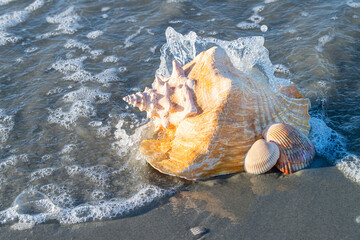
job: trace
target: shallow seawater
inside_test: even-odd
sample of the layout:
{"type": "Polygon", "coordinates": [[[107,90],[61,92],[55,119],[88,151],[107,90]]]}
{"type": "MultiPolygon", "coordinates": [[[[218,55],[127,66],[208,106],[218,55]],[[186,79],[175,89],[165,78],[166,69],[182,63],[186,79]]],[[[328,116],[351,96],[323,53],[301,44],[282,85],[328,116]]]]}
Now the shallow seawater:
{"type": "Polygon", "coordinates": [[[145,114],[127,106],[122,97],[151,85],[155,74],[169,74],[169,63],[175,58],[184,64],[201,51],[215,45],[224,47],[237,67],[249,74],[256,75],[254,68],[260,68],[274,87],[290,80],[296,83],[303,95],[311,100],[312,131],[310,135],[318,154],[326,158],[353,181],[360,183],[360,65],[360,1],[288,1],[282,0],[244,1],[94,1],[36,0],[32,1],[0,0],[0,143],[0,224],[25,224],[18,229],[30,227],[35,224],[53,220],[66,224],[114,218],[130,214],[140,208],[174,193],[185,181],[161,175],[149,167],[137,150],[140,142],[147,134],[145,114]]]}

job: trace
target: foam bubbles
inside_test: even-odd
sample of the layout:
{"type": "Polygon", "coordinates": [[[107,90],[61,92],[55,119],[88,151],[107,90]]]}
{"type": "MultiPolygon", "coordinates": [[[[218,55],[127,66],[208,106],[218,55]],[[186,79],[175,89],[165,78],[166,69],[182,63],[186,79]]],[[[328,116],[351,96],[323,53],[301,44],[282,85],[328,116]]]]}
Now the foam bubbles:
{"type": "Polygon", "coordinates": [[[52,68],[64,74],[69,74],[76,71],[82,70],[83,62],[83,61],[88,58],[85,56],[81,56],[83,57],[75,58],[76,59],[59,60],[53,64],[52,63],[52,68]]]}
{"type": "Polygon", "coordinates": [[[281,64],[275,64],[274,67],[274,71],[280,73],[286,74],[288,75],[290,74],[290,70],[285,66],[281,64]]]}
{"type": "Polygon", "coordinates": [[[0,108],[0,150],[3,146],[3,144],[5,144],[9,137],[9,135],[14,126],[14,123],[13,116],[7,115],[5,112],[5,110],[0,108]]]}
{"type": "Polygon", "coordinates": [[[254,29],[258,28],[260,26],[256,23],[251,23],[243,21],[239,23],[236,26],[241,29],[245,30],[254,29]]]}
{"type": "Polygon", "coordinates": [[[350,154],[346,156],[339,161],[338,161],[336,165],[338,169],[339,169],[343,172],[345,176],[355,182],[360,183],[360,159],[358,156],[351,154],[350,154]]]}
{"type": "Polygon", "coordinates": [[[70,92],[64,95],[63,98],[64,102],[70,102],[85,101],[97,104],[101,104],[106,103],[109,101],[110,94],[108,93],[104,93],[97,89],[93,89],[85,87],[83,87],[78,90],[70,92]]]}
{"type": "Polygon", "coordinates": [[[201,38],[194,32],[190,32],[186,35],[182,35],[169,26],[166,31],[167,43],[161,47],[161,61],[160,66],[156,73],[157,75],[166,76],[170,75],[171,62],[174,57],[182,64],[189,63],[198,53],[216,45],[222,47],[226,52],[234,66],[241,71],[246,73],[255,78],[264,78],[265,75],[270,85],[276,89],[282,86],[291,84],[290,80],[278,78],[274,75],[274,68],[269,58],[268,50],[264,46],[264,38],[260,36],[256,37],[246,37],[231,41],[225,41],[213,38],[201,38]]]}
{"type": "Polygon", "coordinates": [[[103,35],[103,31],[99,30],[97,30],[95,31],[90,32],[86,35],[87,37],[87,38],[91,39],[95,39],[100,36],[103,35]]]}
{"type": "Polygon", "coordinates": [[[335,131],[326,125],[326,124],[321,118],[311,117],[310,120],[311,129],[309,137],[313,143],[316,150],[317,154],[324,157],[333,163],[337,161],[338,158],[343,156],[346,154],[346,150],[345,141],[343,137],[335,131]]]}
{"type": "Polygon", "coordinates": [[[17,25],[26,21],[29,17],[31,13],[37,10],[43,6],[45,2],[42,0],[36,0],[25,8],[24,10],[10,12],[0,16],[0,46],[9,43],[16,43],[20,38],[12,35],[5,31],[9,28],[17,25]]]}
{"type": "Polygon", "coordinates": [[[31,173],[31,181],[39,179],[44,178],[53,174],[53,173],[56,169],[57,168],[47,167],[49,168],[45,168],[39,169],[31,173]]]}
{"type": "Polygon", "coordinates": [[[267,32],[268,28],[267,25],[261,25],[260,30],[263,32],[267,32]]]}
{"type": "Polygon", "coordinates": [[[0,6],[2,6],[14,1],[16,0],[0,0],[0,6]]]}
{"type": "Polygon", "coordinates": [[[349,7],[354,8],[360,8],[360,2],[355,2],[352,0],[348,1],[346,3],[349,7]]]}
{"type": "Polygon", "coordinates": [[[110,55],[112,56],[108,56],[104,57],[103,62],[106,63],[115,63],[119,61],[119,58],[114,55],[110,55]]]}
{"type": "Polygon", "coordinates": [[[323,51],[323,47],[329,42],[333,40],[334,36],[329,34],[325,35],[319,38],[318,41],[318,45],[315,47],[317,51],[321,52],[323,51]]]}
{"type": "Polygon", "coordinates": [[[253,8],[253,14],[247,19],[251,22],[243,21],[241,22],[236,25],[238,28],[245,30],[255,29],[259,28],[262,32],[266,32],[268,29],[269,28],[265,25],[260,25],[260,24],[264,19],[263,17],[258,14],[262,11],[264,11],[263,10],[265,6],[264,5],[260,5],[253,8]]]}
{"type": "Polygon", "coordinates": [[[124,44],[125,46],[123,47],[127,48],[133,45],[133,42],[131,42],[132,39],[139,35],[140,35],[141,31],[144,27],[141,26],[135,33],[129,36],[125,39],[124,44]]]}
{"type": "Polygon", "coordinates": [[[94,200],[101,200],[105,198],[108,194],[104,191],[97,189],[96,189],[92,191],[91,195],[91,199],[94,200]]]}
{"type": "Polygon", "coordinates": [[[89,45],[79,42],[73,39],[69,39],[64,46],[66,49],[77,48],[85,52],[87,52],[91,50],[91,47],[90,49],[89,45]]]}
{"type": "Polygon", "coordinates": [[[105,12],[111,9],[109,8],[111,7],[102,7],[101,12],[105,12]]]}
{"type": "Polygon", "coordinates": [[[23,51],[26,53],[32,53],[38,50],[40,48],[36,47],[31,47],[27,48],[23,51]]]}
{"type": "Polygon", "coordinates": [[[108,218],[114,217],[125,214],[136,208],[144,205],[151,202],[160,197],[162,197],[172,193],[172,191],[165,191],[155,186],[150,185],[146,185],[141,188],[136,194],[127,199],[115,199],[103,201],[99,204],[95,205],[83,205],[79,206],[69,209],[65,209],[62,211],[58,220],[59,220],[61,224],[70,224],[84,222],[91,220],[102,220],[108,218]]]}
{"type": "Polygon", "coordinates": [[[128,152],[135,143],[131,137],[126,133],[125,129],[122,128],[124,124],[124,120],[120,119],[117,124],[116,126],[116,130],[114,133],[115,137],[118,141],[116,142],[117,146],[118,154],[121,155],[122,155],[128,152]]]}
{"type": "Polygon", "coordinates": [[[59,35],[68,34],[70,35],[75,33],[82,26],[77,22],[80,20],[80,16],[76,14],[75,9],[72,5],[71,7],[60,13],[56,15],[46,17],[47,22],[52,24],[56,24],[59,26],[54,30],[56,31],[49,32],[38,36],[36,37],[41,39],[59,35]]]}
{"type": "Polygon", "coordinates": [[[78,147],[74,144],[66,144],[60,152],[62,154],[68,154],[76,150],[77,148],[78,147]]]}
{"type": "Polygon", "coordinates": [[[83,82],[92,81],[94,80],[94,78],[91,73],[85,70],[81,69],[80,69],[69,75],[66,75],[64,78],[64,80],[79,82],[83,82]]]}
{"type": "Polygon", "coordinates": [[[107,137],[111,135],[111,127],[109,126],[102,126],[98,128],[97,131],[97,136],[103,138],[107,137]]]}
{"type": "Polygon", "coordinates": [[[104,50],[103,50],[97,49],[99,50],[94,50],[90,51],[91,57],[91,59],[95,59],[102,55],[104,52],[104,50]]]}
{"type": "Polygon", "coordinates": [[[127,68],[123,66],[121,67],[119,67],[119,71],[122,72],[128,71],[127,70],[127,68]]]}
{"type": "Polygon", "coordinates": [[[96,110],[93,104],[101,104],[109,102],[110,94],[108,93],[104,93],[97,89],[93,89],[85,87],[83,87],[78,90],[67,93],[63,97],[64,102],[73,103],[68,111],[64,111],[61,107],[55,110],[50,110],[50,114],[47,120],[51,123],[56,123],[61,125],[69,129],[74,125],[76,125],[76,122],[80,117],[89,118],[96,116],[96,110]]]}
{"type": "Polygon", "coordinates": [[[277,0],[265,0],[264,3],[267,4],[279,1],[277,0]]]}
{"type": "Polygon", "coordinates": [[[110,69],[105,69],[104,71],[100,73],[95,75],[95,77],[96,81],[100,83],[104,83],[115,82],[120,80],[117,74],[119,71],[118,69],[114,68],[108,68],[110,69]]]}
{"type": "Polygon", "coordinates": [[[25,191],[18,195],[15,200],[14,199],[13,205],[17,213],[22,214],[34,215],[37,214],[49,211],[52,211],[47,208],[51,208],[53,204],[51,202],[47,197],[46,195],[40,192],[33,190],[29,190],[31,191],[25,191]]]}

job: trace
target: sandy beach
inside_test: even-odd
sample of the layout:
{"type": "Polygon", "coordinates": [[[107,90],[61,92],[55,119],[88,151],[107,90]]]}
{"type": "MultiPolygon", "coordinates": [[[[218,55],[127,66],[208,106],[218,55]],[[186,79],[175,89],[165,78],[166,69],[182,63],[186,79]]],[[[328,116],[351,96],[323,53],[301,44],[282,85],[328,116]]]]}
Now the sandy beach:
{"type": "Polygon", "coordinates": [[[58,223],[40,224],[31,229],[19,231],[9,226],[1,226],[0,239],[149,239],[294,239],[357,239],[360,235],[360,225],[355,220],[360,214],[359,200],[360,196],[359,186],[344,177],[341,172],[321,158],[316,158],[311,167],[290,175],[285,175],[275,170],[265,175],[253,175],[242,173],[226,176],[205,181],[199,181],[188,184],[173,196],[135,213],[128,217],[107,221],[70,225],[59,225],[58,223]],[[200,226],[205,228],[207,232],[195,237],[189,229],[200,226]]]}

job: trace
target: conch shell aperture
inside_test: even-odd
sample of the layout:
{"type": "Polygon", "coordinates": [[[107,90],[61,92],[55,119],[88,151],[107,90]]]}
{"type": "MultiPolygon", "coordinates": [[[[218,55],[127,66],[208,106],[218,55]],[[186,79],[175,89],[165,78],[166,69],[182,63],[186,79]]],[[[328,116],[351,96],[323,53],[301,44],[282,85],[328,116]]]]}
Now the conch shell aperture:
{"type": "Polygon", "coordinates": [[[262,132],[271,123],[283,122],[293,126],[307,136],[310,128],[308,111],[310,107],[310,100],[302,97],[294,84],[280,91],[273,90],[265,79],[254,79],[234,67],[224,50],[219,47],[213,47],[201,53],[182,68],[178,62],[174,61],[172,75],[168,78],[157,77],[151,89],[147,89],[142,93],[138,93],[125,97],[124,100],[130,104],[146,111],[158,134],[156,138],[142,141],[141,151],[147,158],[149,164],[163,173],[189,179],[197,179],[243,171],[245,155],[256,140],[262,138],[262,132]]]}

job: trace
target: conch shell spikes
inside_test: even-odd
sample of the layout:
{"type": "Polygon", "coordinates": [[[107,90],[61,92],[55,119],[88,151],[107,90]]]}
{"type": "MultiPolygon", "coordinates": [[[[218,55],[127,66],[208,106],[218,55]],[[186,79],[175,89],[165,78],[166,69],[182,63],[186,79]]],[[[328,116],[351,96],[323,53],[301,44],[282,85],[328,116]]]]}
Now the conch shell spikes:
{"type": "Polygon", "coordinates": [[[197,113],[197,108],[194,99],[194,86],[195,84],[193,80],[186,78],[184,71],[179,62],[178,63],[175,59],[172,64],[173,68],[172,74],[170,78],[165,79],[159,76],[155,78],[152,88],[145,88],[145,92],[140,92],[124,97],[123,100],[132,105],[139,108],[142,111],[147,111],[147,118],[158,118],[153,122],[157,125],[161,124],[163,128],[168,128],[170,124],[177,125],[180,121],[197,113]]]}

